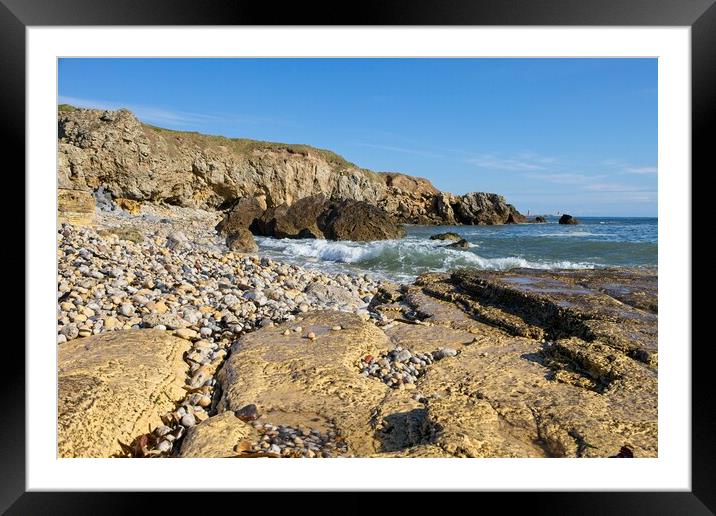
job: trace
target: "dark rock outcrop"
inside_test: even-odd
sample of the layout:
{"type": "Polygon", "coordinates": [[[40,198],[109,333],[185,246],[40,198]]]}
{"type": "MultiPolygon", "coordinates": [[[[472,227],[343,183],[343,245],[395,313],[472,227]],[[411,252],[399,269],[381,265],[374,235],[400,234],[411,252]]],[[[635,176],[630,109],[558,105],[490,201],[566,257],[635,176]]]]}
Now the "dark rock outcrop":
{"type": "Polygon", "coordinates": [[[579,221],[575,218],[570,215],[566,214],[563,214],[560,218],[558,222],[560,224],[570,225],[574,225],[579,224],[579,221]]]}
{"type": "Polygon", "coordinates": [[[329,201],[324,195],[320,194],[300,199],[290,206],[286,204],[267,209],[262,216],[258,218],[252,230],[261,235],[279,238],[325,238],[323,230],[319,225],[319,219],[328,207],[329,201]]]}
{"type": "Polygon", "coordinates": [[[541,216],[536,216],[533,221],[535,223],[546,223],[546,221],[545,217],[541,216]]]}
{"type": "Polygon", "coordinates": [[[470,225],[488,225],[525,222],[526,218],[517,211],[515,207],[507,203],[504,197],[496,194],[479,192],[472,192],[461,197],[459,202],[456,206],[456,217],[460,223],[470,225]]]}
{"type": "Polygon", "coordinates": [[[458,241],[448,245],[446,247],[450,248],[459,249],[467,249],[471,246],[470,245],[468,241],[464,239],[463,239],[458,240],[458,241]]]}
{"type": "Polygon", "coordinates": [[[345,240],[364,241],[402,238],[406,235],[404,228],[398,224],[384,211],[368,203],[349,199],[339,200],[331,200],[322,195],[318,195],[301,199],[291,206],[283,205],[269,209],[257,220],[251,229],[261,235],[279,238],[323,238],[331,240],[345,240]]]}
{"type": "Polygon", "coordinates": [[[251,227],[255,220],[261,217],[264,211],[258,200],[252,197],[245,197],[238,200],[231,209],[215,228],[218,233],[223,236],[228,236],[239,230],[251,227]]]}
{"type": "Polygon", "coordinates": [[[406,234],[405,229],[394,221],[388,214],[376,207],[361,201],[343,200],[330,206],[323,214],[320,220],[326,238],[333,240],[345,240],[362,241],[396,239],[403,238],[406,234]]]}
{"type": "Polygon", "coordinates": [[[431,235],[430,238],[432,240],[446,240],[457,241],[461,240],[461,236],[456,233],[452,232],[444,232],[446,233],[442,233],[431,235]]]}

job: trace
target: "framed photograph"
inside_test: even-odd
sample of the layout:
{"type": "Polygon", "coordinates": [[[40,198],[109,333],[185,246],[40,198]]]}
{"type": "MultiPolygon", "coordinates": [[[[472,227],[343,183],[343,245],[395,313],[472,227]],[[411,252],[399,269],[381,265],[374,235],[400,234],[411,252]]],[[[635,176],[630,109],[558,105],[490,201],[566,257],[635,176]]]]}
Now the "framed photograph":
{"type": "Polygon", "coordinates": [[[2,87],[7,149],[25,149],[26,233],[26,354],[11,345],[9,414],[0,430],[1,508],[11,514],[125,512],[142,508],[144,501],[120,491],[438,491],[530,492],[509,500],[546,513],[713,514],[716,501],[713,491],[714,430],[703,346],[691,346],[691,171],[705,161],[716,80],[716,8],[711,1],[582,1],[365,5],[349,19],[308,6],[273,9],[222,1],[208,6],[166,1],[135,3],[0,0],[2,87]]]}

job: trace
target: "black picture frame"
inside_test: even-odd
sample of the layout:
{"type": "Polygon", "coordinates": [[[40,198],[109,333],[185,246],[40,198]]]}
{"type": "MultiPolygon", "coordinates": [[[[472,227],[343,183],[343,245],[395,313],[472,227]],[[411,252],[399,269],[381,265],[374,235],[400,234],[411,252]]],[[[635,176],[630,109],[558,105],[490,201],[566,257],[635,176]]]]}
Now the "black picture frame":
{"type": "MultiPolygon", "coordinates": [[[[0,101],[4,122],[6,148],[21,149],[25,147],[25,32],[27,26],[140,25],[421,25],[690,26],[692,50],[692,170],[701,169],[705,175],[713,143],[710,138],[716,94],[716,0],[524,0],[380,1],[365,0],[351,9],[316,4],[288,3],[278,8],[272,3],[248,2],[244,0],[215,0],[209,3],[181,0],[0,0],[0,101]]],[[[483,494],[517,511],[522,504],[531,514],[713,514],[716,509],[716,430],[714,400],[707,346],[692,346],[692,490],[688,492],[588,492],[483,494]]],[[[5,403],[5,414],[0,429],[0,510],[12,514],[84,514],[127,513],[145,508],[148,496],[138,493],[92,493],[26,492],[25,485],[25,355],[15,347],[7,346],[14,372],[5,372],[4,398],[16,403],[5,403]]],[[[15,169],[24,166],[24,153],[15,151],[20,160],[15,169]]]]}

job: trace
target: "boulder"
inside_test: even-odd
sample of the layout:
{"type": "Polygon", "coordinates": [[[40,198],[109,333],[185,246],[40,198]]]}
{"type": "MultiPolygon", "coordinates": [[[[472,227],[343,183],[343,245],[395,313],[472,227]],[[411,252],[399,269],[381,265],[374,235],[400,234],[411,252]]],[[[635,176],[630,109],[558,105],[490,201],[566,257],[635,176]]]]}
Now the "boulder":
{"type": "Polygon", "coordinates": [[[256,440],[257,436],[254,428],[240,419],[232,411],[226,411],[207,419],[198,425],[190,428],[181,446],[179,456],[183,458],[213,458],[234,457],[238,455],[234,449],[241,441],[256,440]]]}
{"type": "Polygon", "coordinates": [[[114,332],[73,340],[58,346],[58,453],[60,457],[109,457],[122,455],[121,442],[128,445],[137,437],[162,424],[160,417],[173,410],[186,393],[183,388],[190,368],[183,358],[184,353],[188,351],[191,343],[159,330],[128,330],[114,332]]]}
{"type": "Polygon", "coordinates": [[[253,235],[248,229],[244,228],[242,229],[236,229],[232,231],[226,239],[226,244],[229,250],[241,253],[254,253],[258,251],[258,245],[257,245],[253,235]]]}
{"type": "Polygon", "coordinates": [[[254,228],[259,234],[279,238],[324,238],[324,234],[318,223],[321,214],[327,209],[328,201],[325,195],[320,194],[300,199],[291,205],[283,204],[275,208],[268,209],[257,221],[254,228]]]}
{"type": "Polygon", "coordinates": [[[404,238],[406,234],[404,227],[396,223],[392,217],[385,212],[374,206],[362,201],[345,200],[332,204],[327,211],[323,213],[319,222],[327,239],[336,240],[368,241],[404,238]]]}
{"type": "Polygon", "coordinates": [[[249,229],[256,219],[260,218],[264,211],[257,199],[253,197],[245,197],[239,199],[215,228],[219,235],[223,236],[227,236],[244,229],[249,229]]]}
{"type": "Polygon", "coordinates": [[[446,240],[458,242],[463,238],[459,234],[452,232],[447,232],[443,233],[440,233],[429,236],[431,240],[446,240]]]}
{"type": "Polygon", "coordinates": [[[57,197],[58,203],[58,223],[68,223],[80,226],[90,225],[94,223],[96,206],[95,199],[91,191],[87,190],[77,190],[73,189],[59,188],[57,197]]]}
{"type": "Polygon", "coordinates": [[[566,214],[563,214],[560,218],[558,222],[560,224],[570,225],[574,225],[579,224],[579,221],[575,218],[570,215],[566,214]]]}
{"type": "Polygon", "coordinates": [[[141,212],[141,203],[135,200],[124,198],[117,198],[113,200],[117,206],[123,210],[131,214],[135,215],[139,215],[141,212]]]}
{"type": "Polygon", "coordinates": [[[401,238],[406,235],[404,228],[398,224],[384,211],[366,202],[348,199],[331,201],[321,194],[297,200],[292,206],[283,205],[268,209],[255,223],[252,228],[256,233],[277,238],[324,238],[332,240],[347,240],[362,241],[401,238]]]}

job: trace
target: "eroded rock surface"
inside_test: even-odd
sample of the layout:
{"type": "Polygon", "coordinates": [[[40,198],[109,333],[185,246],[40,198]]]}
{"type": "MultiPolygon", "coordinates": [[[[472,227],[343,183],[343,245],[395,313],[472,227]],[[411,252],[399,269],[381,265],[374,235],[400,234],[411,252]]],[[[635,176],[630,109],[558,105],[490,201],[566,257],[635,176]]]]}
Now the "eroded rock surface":
{"type": "Polygon", "coordinates": [[[367,354],[377,355],[389,348],[390,342],[387,336],[373,324],[354,314],[342,312],[321,311],[309,313],[293,322],[262,329],[244,336],[232,347],[232,352],[218,376],[223,395],[218,410],[236,411],[249,404],[256,404],[261,415],[258,422],[296,427],[307,427],[323,432],[335,425],[335,429],[348,444],[352,453],[359,455],[375,454],[376,448],[369,419],[373,408],[379,405],[389,389],[386,385],[360,375],[357,367],[361,357],[367,354]],[[306,338],[309,333],[314,333],[315,339],[306,338]]]}
{"type": "Polygon", "coordinates": [[[95,200],[91,191],[74,189],[58,188],[58,223],[69,223],[75,225],[82,226],[91,225],[95,219],[95,200]]]}
{"type": "Polygon", "coordinates": [[[183,388],[190,367],[182,358],[192,343],[160,330],[129,330],[103,334],[74,340],[58,346],[58,452],[60,457],[111,457],[123,454],[119,441],[128,445],[139,435],[143,434],[162,424],[161,416],[173,410],[186,393],[183,388]]]}
{"type": "Polygon", "coordinates": [[[321,433],[332,427],[347,445],[347,455],[377,457],[610,457],[626,445],[637,458],[657,456],[657,402],[656,331],[656,276],[654,271],[551,271],[517,270],[506,273],[462,270],[449,274],[423,274],[414,286],[399,287],[383,284],[370,308],[377,316],[377,324],[352,314],[327,311],[309,313],[290,323],[260,330],[242,337],[219,375],[223,396],[218,410],[234,411],[254,403],[262,416],[257,423],[314,428],[321,433]],[[418,372],[388,386],[385,375],[411,370],[418,364],[418,372]],[[637,300],[629,305],[607,293],[614,292],[627,301],[637,300]],[[423,361],[426,352],[440,359],[423,361]]]}

